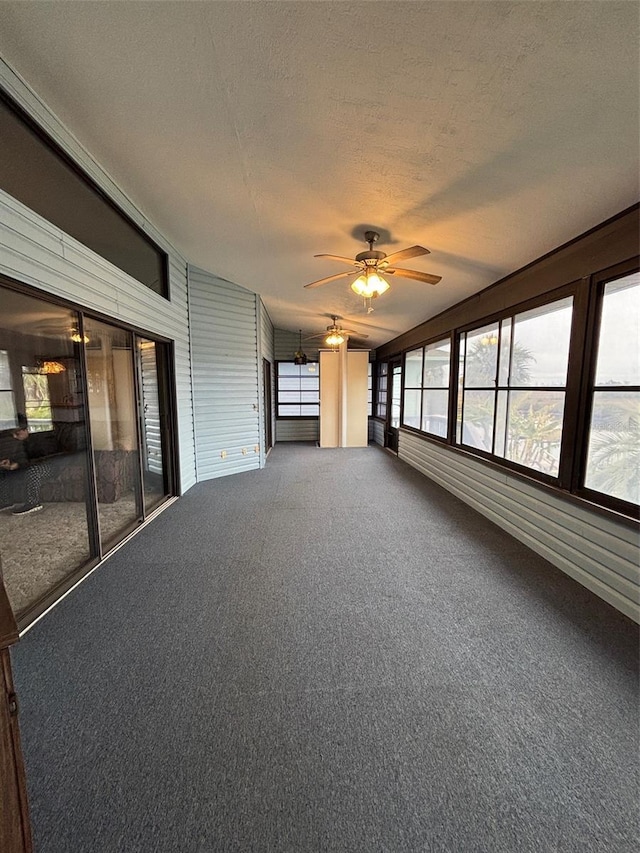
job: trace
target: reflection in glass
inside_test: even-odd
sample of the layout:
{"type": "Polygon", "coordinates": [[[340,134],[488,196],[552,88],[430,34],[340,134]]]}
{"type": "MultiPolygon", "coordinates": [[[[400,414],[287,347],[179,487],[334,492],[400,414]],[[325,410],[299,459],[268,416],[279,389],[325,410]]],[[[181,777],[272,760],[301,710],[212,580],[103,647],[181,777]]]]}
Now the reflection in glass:
{"type": "Polygon", "coordinates": [[[494,387],[497,373],[498,339],[498,327],[494,325],[482,328],[466,335],[466,353],[464,375],[464,383],[466,388],[494,387]]]}
{"type": "Polygon", "coordinates": [[[392,376],[391,403],[390,427],[394,428],[399,428],[400,424],[401,394],[401,366],[394,366],[392,376]]]}
{"type": "Polygon", "coordinates": [[[404,396],[404,402],[403,421],[404,425],[418,429],[420,428],[421,404],[421,391],[418,389],[405,389],[404,396]]]}
{"type": "Polygon", "coordinates": [[[450,358],[450,342],[447,340],[443,340],[425,347],[425,357],[423,383],[424,387],[438,388],[448,388],[449,382],[450,358]]]}
{"type": "Polygon", "coordinates": [[[606,284],[603,298],[599,340],[596,378],[595,385],[617,385],[636,386],[640,385],[640,273],[636,273],[606,284]]]}
{"type": "Polygon", "coordinates": [[[628,391],[595,391],[590,426],[585,486],[611,496],[636,504],[640,503],[640,393],[628,391]]]}
{"type": "Polygon", "coordinates": [[[448,390],[440,389],[428,389],[423,392],[422,429],[424,431],[444,438],[447,436],[448,414],[448,390]]]}
{"type": "Polygon", "coordinates": [[[489,452],[492,447],[492,442],[494,418],[495,396],[493,391],[479,390],[465,392],[461,443],[489,452]]]}
{"type": "Polygon", "coordinates": [[[160,354],[158,345],[153,341],[141,338],[136,338],[137,346],[142,417],[141,418],[141,435],[143,471],[143,489],[145,509],[149,511],[159,504],[166,494],[165,479],[165,465],[163,456],[162,421],[158,383],[159,372],[158,359],[160,354]]]}
{"type": "Polygon", "coordinates": [[[134,383],[133,341],[131,333],[89,318],[85,324],[85,333],[89,340],[86,346],[89,413],[93,446],[101,541],[104,549],[122,537],[123,533],[134,524],[141,514],[138,498],[140,491],[140,473],[134,383]]]}
{"type": "Polygon", "coordinates": [[[405,387],[417,388],[421,386],[422,367],[423,359],[423,350],[421,348],[407,353],[405,357],[405,387]]]}
{"type": "Polygon", "coordinates": [[[86,410],[82,389],[78,349],[70,339],[70,329],[78,320],[76,313],[33,297],[0,287],[0,448],[0,544],[4,580],[13,609],[18,616],[25,613],[91,557],[86,509],[87,491],[86,410]]]}
{"type": "Polygon", "coordinates": [[[378,418],[386,418],[387,402],[387,384],[388,364],[385,362],[378,365],[377,388],[377,392],[376,413],[378,418]]]}
{"type": "Polygon", "coordinates": [[[572,315],[572,296],[515,316],[513,324],[513,342],[511,354],[510,386],[528,386],[563,387],[566,382],[572,315]]]}
{"type": "Polygon", "coordinates": [[[534,391],[510,391],[505,457],[509,460],[552,476],[557,476],[561,441],[565,392],[532,390],[534,391]]]}

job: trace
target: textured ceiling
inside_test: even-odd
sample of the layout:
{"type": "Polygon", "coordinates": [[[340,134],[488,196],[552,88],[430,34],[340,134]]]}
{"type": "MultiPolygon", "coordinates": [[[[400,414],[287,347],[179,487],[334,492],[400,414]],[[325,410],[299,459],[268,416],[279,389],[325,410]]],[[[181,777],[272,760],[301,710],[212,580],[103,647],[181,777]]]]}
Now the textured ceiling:
{"type": "Polygon", "coordinates": [[[632,2],[281,2],[32,2],[0,2],[0,54],[36,91],[152,221],[192,263],[261,294],[276,327],[320,332],[336,313],[378,346],[638,201],[639,95],[638,3],[632,2]],[[362,235],[367,226],[382,233],[380,249],[390,252],[418,242],[432,253],[404,265],[443,276],[436,287],[397,278],[369,315],[344,279],[310,291],[303,284],[347,269],[332,261],[312,258],[322,252],[350,256],[366,248],[362,235]]]}

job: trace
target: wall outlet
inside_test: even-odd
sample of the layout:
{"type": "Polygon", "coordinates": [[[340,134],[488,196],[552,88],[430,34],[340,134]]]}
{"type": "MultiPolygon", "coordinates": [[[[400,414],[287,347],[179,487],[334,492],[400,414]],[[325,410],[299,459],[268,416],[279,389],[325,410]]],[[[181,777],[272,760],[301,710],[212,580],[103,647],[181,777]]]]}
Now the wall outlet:
{"type": "Polygon", "coordinates": [[[220,455],[223,460],[226,459],[227,455],[227,451],[226,450],[222,450],[220,454],[220,455]]]}

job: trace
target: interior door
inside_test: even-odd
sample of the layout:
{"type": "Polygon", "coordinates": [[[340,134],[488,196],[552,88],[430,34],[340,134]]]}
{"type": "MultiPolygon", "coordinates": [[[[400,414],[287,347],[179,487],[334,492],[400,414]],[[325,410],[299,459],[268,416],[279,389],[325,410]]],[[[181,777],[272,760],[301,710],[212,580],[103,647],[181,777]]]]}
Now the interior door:
{"type": "Polygon", "coordinates": [[[263,381],[264,403],[264,418],[265,440],[265,454],[272,448],[273,444],[272,428],[273,420],[272,391],[272,381],[271,364],[267,359],[263,359],[263,381]]]}
{"type": "Polygon", "coordinates": [[[401,360],[389,361],[388,384],[389,382],[388,398],[387,417],[385,435],[385,447],[387,447],[397,454],[398,450],[398,438],[400,423],[401,399],[402,387],[402,373],[401,360]]]}

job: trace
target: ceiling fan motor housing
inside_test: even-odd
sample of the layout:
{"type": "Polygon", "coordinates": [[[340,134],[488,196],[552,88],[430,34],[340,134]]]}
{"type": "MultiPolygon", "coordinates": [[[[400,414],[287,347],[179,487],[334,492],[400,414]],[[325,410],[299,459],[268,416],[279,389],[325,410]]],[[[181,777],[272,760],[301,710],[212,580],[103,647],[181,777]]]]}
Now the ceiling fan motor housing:
{"type": "Polygon", "coordinates": [[[363,262],[367,265],[374,266],[378,262],[383,260],[387,255],[383,252],[372,250],[366,251],[357,254],[355,260],[358,262],[363,262]]]}

